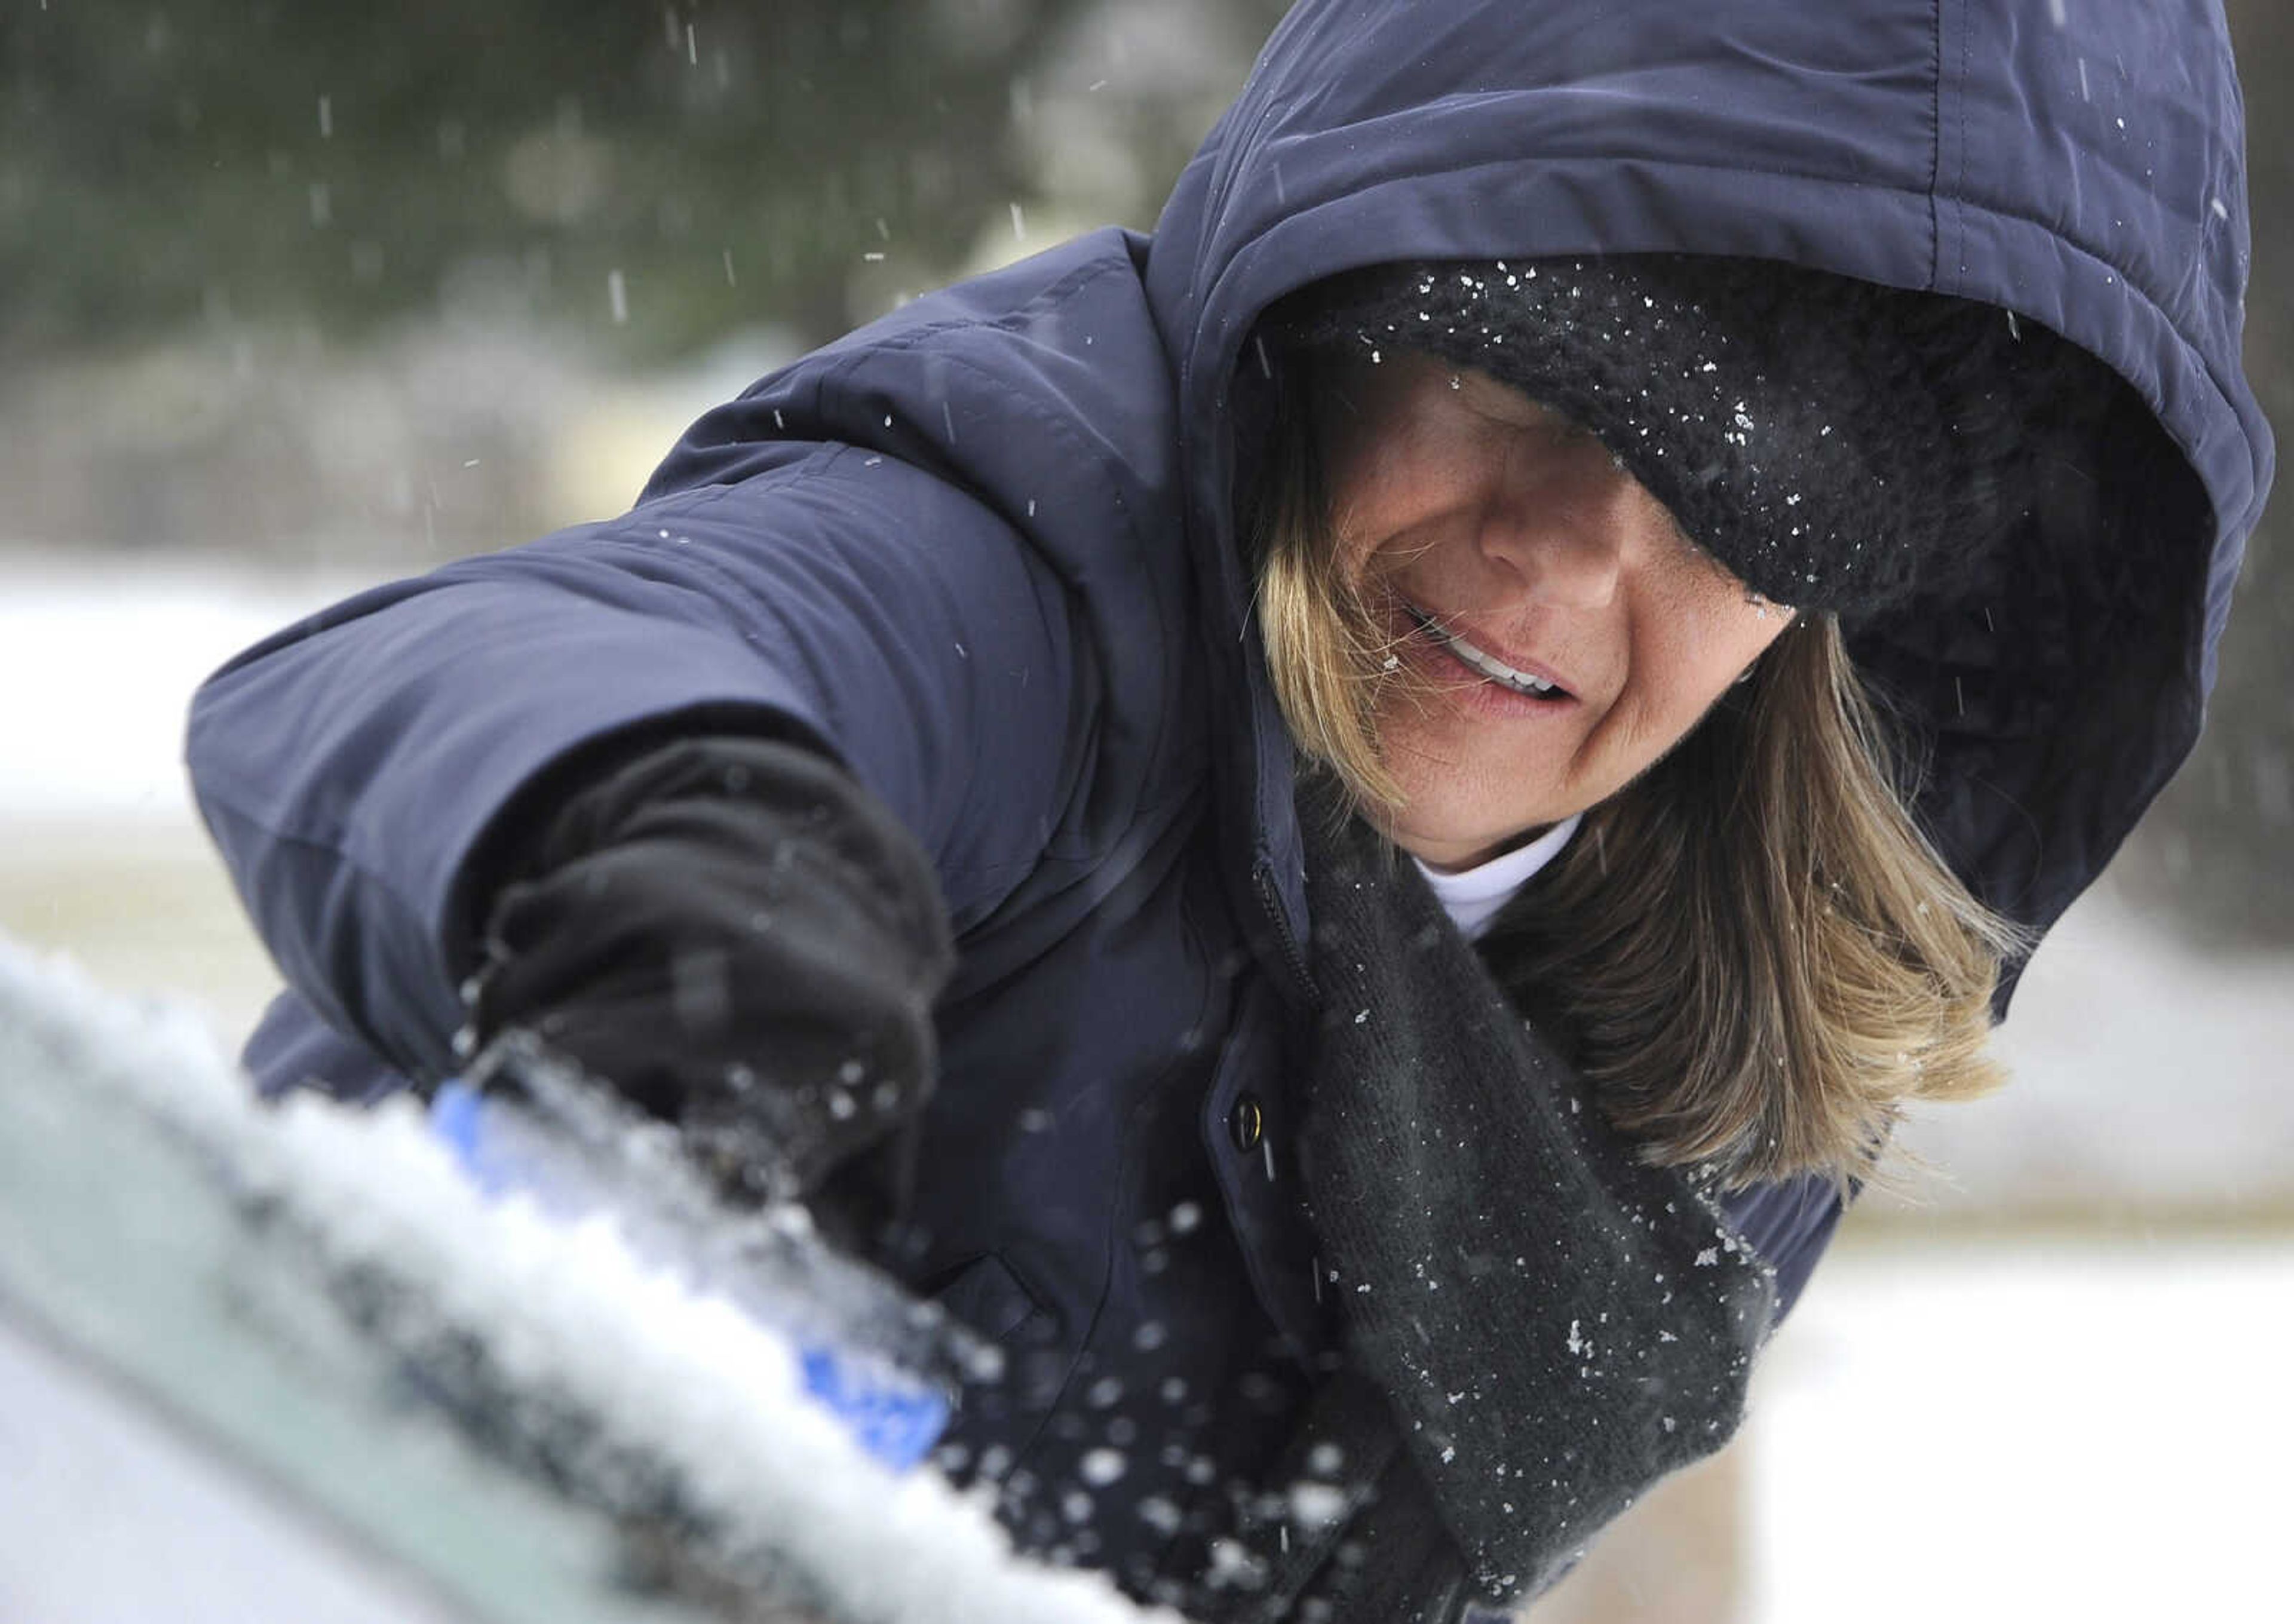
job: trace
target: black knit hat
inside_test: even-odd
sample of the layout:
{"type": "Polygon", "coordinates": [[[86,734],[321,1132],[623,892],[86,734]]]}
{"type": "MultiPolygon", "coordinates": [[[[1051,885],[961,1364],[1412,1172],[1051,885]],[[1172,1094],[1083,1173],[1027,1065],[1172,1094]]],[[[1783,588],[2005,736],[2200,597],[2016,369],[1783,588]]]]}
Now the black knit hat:
{"type": "Polygon", "coordinates": [[[1424,352],[1486,372],[1594,433],[1696,541],[1754,590],[1779,604],[1863,618],[1937,587],[2000,540],[2026,508],[2037,423],[2076,381],[2092,385],[2102,367],[2050,333],[1982,303],[1897,289],[1774,262],[1688,256],[1616,256],[1578,259],[1388,265],[1333,280],[1278,322],[1280,339],[1378,359],[1397,349],[1424,352]]]}

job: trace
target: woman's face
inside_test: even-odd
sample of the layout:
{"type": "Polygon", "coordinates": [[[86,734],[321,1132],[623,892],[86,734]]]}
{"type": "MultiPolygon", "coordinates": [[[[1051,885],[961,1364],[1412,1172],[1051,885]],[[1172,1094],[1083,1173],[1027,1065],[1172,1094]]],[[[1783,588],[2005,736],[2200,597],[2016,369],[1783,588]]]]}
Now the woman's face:
{"type": "Polygon", "coordinates": [[[1680,532],[1667,510],[1616,463],[1599,442],[1488,376],[1407,353],[1351,366],[1327,396],[1326,454],[1341,562],[1395,639],[1391,653],[1419,681],[1394,685],[1377,718],[1384,760],[1407,797],[1387,832],[1401,846],[1438,869],[1468,867],[1615,793],[1669,751],[1789,623],[1790,612],[1759,598],[1680,532]]]}

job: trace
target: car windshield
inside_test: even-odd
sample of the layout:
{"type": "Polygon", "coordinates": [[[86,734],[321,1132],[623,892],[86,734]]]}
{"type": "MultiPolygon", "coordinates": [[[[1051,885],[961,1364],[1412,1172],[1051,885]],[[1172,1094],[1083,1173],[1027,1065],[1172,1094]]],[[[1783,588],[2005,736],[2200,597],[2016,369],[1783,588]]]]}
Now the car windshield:
{"type": "Polygon", "coordinates": [[[942,1619],[951,1596],[984,1619],[1128,1620],[1142,1617],[1097,1581],[1016,1562],[985,1514],[929,1472],[890,1473],[801,1393],[794,1355],[778,1336],[602,1222],[566,1223],[477,1191],[411,1103],[356,1114],[316,1104],[260,1107],[195,1016],[117,999],[0,941],[0,1424],[16,1464],[0,1493],[15,1539],[0,1612],[50,1620],[224,1616],[257,1594],[275,1616],[566,1624],[601,1620],[942,1619]]]}

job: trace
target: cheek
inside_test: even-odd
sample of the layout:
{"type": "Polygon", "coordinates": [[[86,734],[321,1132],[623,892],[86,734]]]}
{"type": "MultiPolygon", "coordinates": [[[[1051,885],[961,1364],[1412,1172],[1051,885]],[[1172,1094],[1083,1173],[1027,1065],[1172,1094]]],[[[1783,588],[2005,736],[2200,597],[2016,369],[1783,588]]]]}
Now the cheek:
{"type": "Polygon", "coordinates": [[[1389,363],[1376,370],[1385,375],[1359,384],[1349,393],[1350,410],[1325,432],[1333,516],[1349,569],[1371,573],[1395,566],[1395,555],[1408,556],[1412,538],[1421,538],[1447,515],[1474,508],[1492,475],[1486,431],[1462,421],[1444,369],[1389,363]]]}
{"type": "Polygon", "coordinates": [[[1635,635],[1635,677],[1644,707],[1678,736],[1710,708],[1791,622],[1789,612],[1745,601],[1743,589],[1731,580],[1717,579],[1675,583],[1674,589],[1660,595],[1635,635]]]}

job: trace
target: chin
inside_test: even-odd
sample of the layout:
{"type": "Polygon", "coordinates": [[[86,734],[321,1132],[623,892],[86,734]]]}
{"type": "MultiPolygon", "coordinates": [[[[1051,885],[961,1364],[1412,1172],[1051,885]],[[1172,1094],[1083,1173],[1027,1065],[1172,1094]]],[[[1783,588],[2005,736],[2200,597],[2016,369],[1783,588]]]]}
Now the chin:
{"type": "Polygon", "coordinates": [[[1557,759],[1569,757],[1568,740],[1543,740],[1535,747],[1491,751],[1474,727],[1434,729],[1422,727],[1386,729],[1387,763],[1406,800],[1391,824],[1392,838],[1406,845],[1415,841],[1478,851],[1502,848],[1587,808],[1589,799],[1555,780],[1557,759]]]}
{"type": "Polygon", "coordinates": [[[1519,817],[1444,816],[1442,810],[1413,803],[1388,824],[1387,832],[1395,844],[1433,865],[1444,868],[1470,867],[1537,834],[1569,814],[1540,815],[1519,817]]]}

